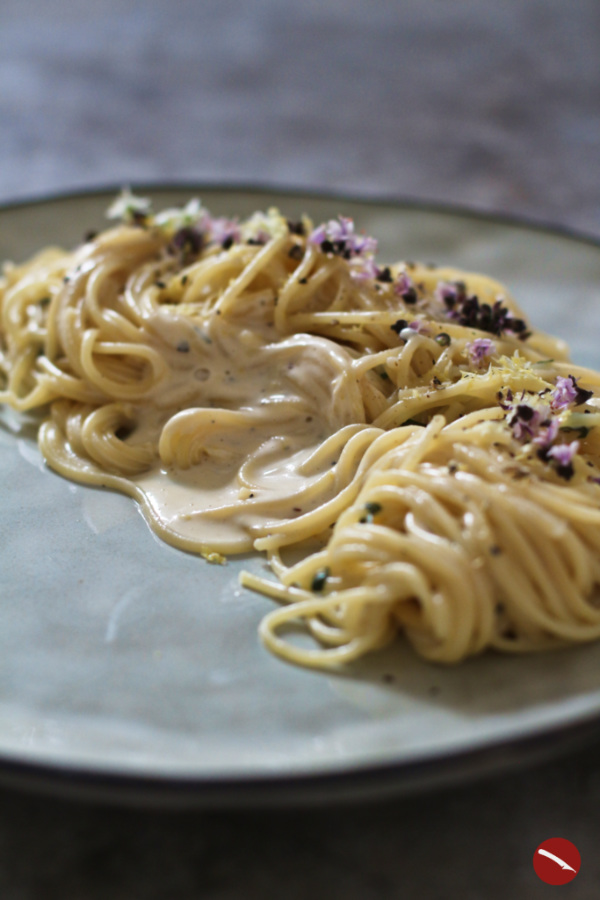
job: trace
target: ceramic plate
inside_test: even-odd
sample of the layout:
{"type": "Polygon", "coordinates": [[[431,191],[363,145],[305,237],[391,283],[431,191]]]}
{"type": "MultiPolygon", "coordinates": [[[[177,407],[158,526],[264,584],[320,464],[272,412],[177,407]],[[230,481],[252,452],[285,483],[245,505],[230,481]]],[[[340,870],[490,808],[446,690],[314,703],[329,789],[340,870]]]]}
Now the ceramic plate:
{"type": "MultiPolygon", "coordinates": [[[[559,749],[596,734],[600,715],[600,644],[523,658],[488,655],[452,669],[422,663],[402,642],[335,675],[298,669],[269,656],[257,638],[257,625],[272,603],[237,586],[241,565],[261,571],[265,562],[256,556],[219,567],[165,545],[152,534],[132,500],[110,492],[72,484],[44,467],[31,430],[14,416],[4,415],[0,436],[0,775],[14,783],[90,792],[116,798],[183,804],[311,801],[411,789],[476,774],[559,749]]],[[[380,241],[381,259],[415,258],[489,273],[509,285],[535,324],[570,341],[575,361],[600,367],[600,248],[592,241],[555,231],[455,210],[261,190],[196,187],[151,189],[157,209],[198,195],[215,214],[243,215],[275,204],[293,218],[306,210],[316,222],[343,212],[380,241]]],[[[0,258],[20,261],[45,244],[73,245],[90,229],[101,228],[112,191],[45,200],[0,209],[0,258]]]]}

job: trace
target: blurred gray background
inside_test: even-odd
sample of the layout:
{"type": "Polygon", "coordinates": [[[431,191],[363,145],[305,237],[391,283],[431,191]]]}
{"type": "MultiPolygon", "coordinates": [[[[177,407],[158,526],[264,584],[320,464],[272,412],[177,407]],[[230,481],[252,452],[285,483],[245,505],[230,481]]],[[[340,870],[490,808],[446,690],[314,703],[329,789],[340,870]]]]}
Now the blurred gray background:
{"type": "Polygon", "coordinates": [[[0,199],[110,183],[168,179],[266,182],[442,200],[523,213],[596,231],[600,225],[600,180],[597,173],[600,142],[600,4],[595,0],[411,0],[305,0],[293,3],[282,0],[172,0],[168,2],[119,0],[2,0],[0,7],[0,199]]]}
{"type": "MultiPolygon", "coordinates": [[[[258,182],[393,197],[416,197],[520,214],[600,234],[600,3],[596,0],[408,0],[399,4],[382,0],[256,0],[244,3],[227,0],[146,0],[0,0],[0,202],[89,187],[153,181],[258,182]]],[[[552,890],[535,877],[530,861],[536,845],[549,836],[564,836],[577,843],[583,858],[582,872],[564,893],[572,898],[597,898],[600,780],[595,746],[542,766],[473,785],[375,805],[301,812],[189,813],[126,811],[0,790],[0,895],[3,900],[89,900],[281,898],[460,898],[466,900],[546,897],[552,890]]]]}

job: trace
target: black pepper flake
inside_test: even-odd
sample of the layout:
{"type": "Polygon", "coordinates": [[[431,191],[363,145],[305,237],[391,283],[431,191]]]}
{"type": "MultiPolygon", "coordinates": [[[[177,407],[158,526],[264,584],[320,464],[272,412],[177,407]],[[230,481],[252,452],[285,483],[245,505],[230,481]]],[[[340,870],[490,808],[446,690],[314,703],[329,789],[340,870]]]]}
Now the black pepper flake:
{"type": "Polygon", "coordinates": [[[390,327],[392,331],[399,335],[402,330],[408,327],[408,322],[404,319],[400,319],[393,323],[390,327]]]}
{"type": "Polygon", "coordinates": [[[229,235],[222,241],[221,245],[224,250],[226,250],[230,249],[234,242],[234,237],[231,235],[229,235]]]}
{"type": "Polygon", "coordinates": [[[448,311],[448,315],[462,326],[473,328],[500,336],[504,333],[510,333],[524,340],[531,334],[525,321],[514,316],[508,308],[504,306],[501,299],[496,300],[492,306],[488,303],[481,303],[476,295],[468,296],[464,282],[457,281],[452,284],[452,289],[446,289],[443,298],[448,311]]]}
{"type": "Polygon", "coordinates": [[[321,592],[324,590],[326,582],[330,574],[330,569],[326,567],[315,574],[312,580],[311,587],[312,592],[321,592]]]}
{"type": "Polygon", "coordinates": [[[442,383],[440,379],[436,376],[434,376],[432,380],[432,383],[437,387],[442,385],[442,383]]]}
{"type": "Polygon", "coordinates": [[[295,221],[287,220],[287,224],[288,230],[290,234],[294,234],[299,236],[303,236],[306,234],[304,225],[302,221],[295,221]]]}
{"type": "Polygon", "coordinates": [[[573,477],[574,473],[574,468],[572,463],[569,463],[565,465],[560,465],[556,466],[556,471],[559,476],[560,477],[568,481],[573,477]]]}
{"type": "Polygon", "coordinates": [[[381,512],[382,508],[381,504],[374,502],[367,502],[364,506],[366,513],[359,519],[359,523],[364,524],[366,523],[369,524],[373,522],[374,516],[381,512]]]}
{"type": "Polygon", "coordinates": [[[408,305],[413,305],[417,303],[418,297],[416,290],[412,287],[410,287],[400,295],[405,303],[408,305]]]}
{"type": "Polygon", "coordinates": [[[304,254],[304,250],[300,244],[296,244],[291,247],[288,253],[288,257],[294,260],[299,260],[303,258],[304,254]]]}
{"type": "Polygon", "coordinates": [[[377,281],[385,283],[390,283],[393,281],[392,274],[390,268],[387,266],[378,271],[376,278],[377,281]]]}
{"type": "Polygon", "coordinates": [[[576,380],[573,376],[568,376],[572,379],[575,389],[576,387],[576,396],[573,402],[575,406],[581,405],[585,403],[593,397],[593,391],[583,389],[577,385],[576,380]]]}
{"type": "Polygon", "coordinates": [[[497,545],[492,545],[489,549],[490,554],[494,556],[500,555],[502,552],[501,548],[497,545]]]}
{"type": "Polygon", "coordinates": [[[298,283],[304,285],[308,283],[308,279],[306,278],[302,278],[298,280],[298,283]]]}
{"type": "Polygon", "coordinates": [[[293,512],[298,513],[302,512],[302,508],[298,507],[293,507],[293,512]]]}
{"type": "Polygon", "coordinates": [[[250,493],[248,496],[250,497],[248,498],[254,498],[255,494],[254,496],[254,493],[250,493]]]}
{"type": "Polygon", "coordinates": [[[533,417],[536,411],[531,407],[525,404],[521,404],[516,407],[515,416],[519,418],[524,421],[530,421],[533,417]]]}
{"type": "Polygon", "coordinates": [[[188,341],[183,340],[178,343],[176,347],[177,351],[181,353],[188,353],[190,350],[190,346],[188,341]]]}

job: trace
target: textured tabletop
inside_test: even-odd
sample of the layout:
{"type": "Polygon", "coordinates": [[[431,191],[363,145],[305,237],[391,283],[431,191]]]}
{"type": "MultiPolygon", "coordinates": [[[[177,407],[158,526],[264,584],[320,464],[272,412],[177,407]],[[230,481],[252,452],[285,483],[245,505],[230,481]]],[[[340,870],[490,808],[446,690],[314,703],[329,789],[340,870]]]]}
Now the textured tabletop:
{"type": "MultiPolygon", "coordinates": [[[[377,0],[256,0],[252,3],[187,0],[94,0],[2,0],[0,7],[0,202],[87,187],[167,180],[254,183],[341,190],[364,195],[423,198],[518,214],[600,235],[600,4],[595,0],[476,0],[384,2],[377,0]]],[[[530,864],[534,848],[544,839],[560,834],[578,845],[583,860],[580,876],[563,892],[573,898],[597,898],[600,783],[597,747],[587,747],[555,761],[465,786],[374,804],[296,811],[186,812],[124,810],[4,790],[0,792],[0,895],[3,900],[89,900],[281,898],[447,898],[498,900],[545,897],[553,890],[538,880],[530,864]]]]}

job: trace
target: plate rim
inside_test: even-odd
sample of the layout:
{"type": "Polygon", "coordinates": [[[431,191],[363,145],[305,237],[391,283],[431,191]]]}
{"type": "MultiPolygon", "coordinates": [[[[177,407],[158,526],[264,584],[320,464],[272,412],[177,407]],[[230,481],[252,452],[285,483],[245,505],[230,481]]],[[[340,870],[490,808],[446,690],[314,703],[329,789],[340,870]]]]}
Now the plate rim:
{"type": "MultiPolygon", "coordinates": [[[[553,759],[600,740],[600,712],[587,713],[566,724],[548,725],[530,734],[495,739],[489,744],[398,762],[351,764],[334,771],[318,771],[313,773],[225,776],[144,774],[103,767],[95,763],[28,760],[0,750],[0,783],[7,787],[111,804],[183,809],[314,806],[322,803],[380,799],[465,783],[553,759]]],[[[130,182],[132,192],[217,192],[234,195],[241,192],[259,197],[274,193],[286,198],[336,202],[459,217],[544,234],[600,249],[600,236],[574,227],[517,214],[403,195],[385,195],[315,187],[292,186],[266,182],[161,179],[130,182]]],[[[50,192],[0,202],[0,214],[82,199],[116,195],[123,185],[107,184],[92,187],[50,192]]]]}
{"type": "Polygon", "coordinates": [[[359,205],[376,205],[391,209],[402,209],[457,216],[549,235],[588,245],[600,249],[600,232],[596,235],[590,231],[551,220],[541,219],[525,213],[513,213],[447,201],[422,198],[407,194],[387,195],[374,192],[357,192],[319,187],[306,187],[258,181],[228,180],[219,181],[184,179],[160,179],[101,184],[90,188],[77,188],[44,192],[14,199],[10,198],[0,201],[0,213],[57,202],[67,202],[88,197],[98,197],[117,194],[126,187],[134,192],[197,192],[208,191],[228,193],[242,192],[259,196],[270,193],[275,193],[286,197],[347,202],[359,205]]]}
{"type": "Polygon", "coordinates": [[[349,766],[341,771],[309,774],[230,777],[218,777],[124,773],[57,761],[45,763],[23,760],[0,753],[0,785],[5,788],[21,790],[54,797],[120,807],[175,810],[229,810],[303,808],[382,801],[475,783],[553,761],[600,741],[600,716],[595,714],[586,720],[545,729],[533,735],[498,740],[490,745],[407,762],[349,766]]]}

